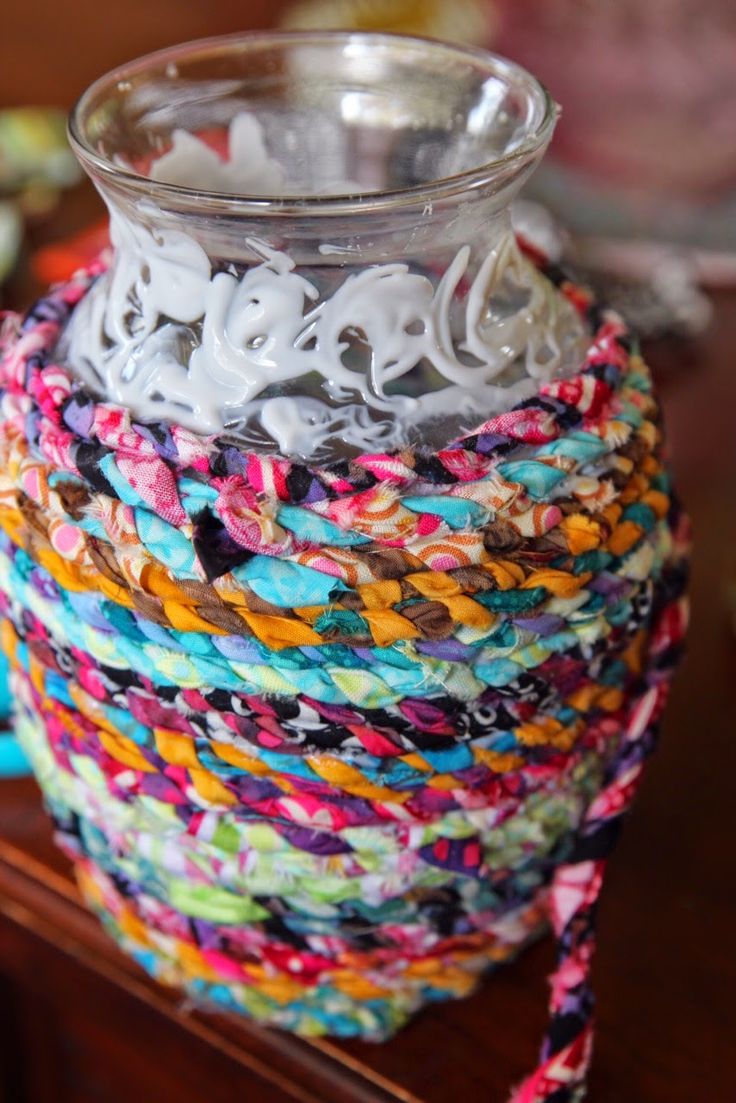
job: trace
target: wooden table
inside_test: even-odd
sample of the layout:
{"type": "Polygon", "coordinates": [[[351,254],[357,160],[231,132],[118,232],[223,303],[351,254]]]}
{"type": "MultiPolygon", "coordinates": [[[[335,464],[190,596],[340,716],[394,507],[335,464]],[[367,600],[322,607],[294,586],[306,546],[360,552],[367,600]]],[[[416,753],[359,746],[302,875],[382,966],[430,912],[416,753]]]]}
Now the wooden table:
{"type": "MultiPolygon", "coordinates": [[[[306,1042],[229,1019],[195,1012],[177,995],[153,984],[113,946],[80,904],[66,862],[56,851],[33,781],[0,781],[0,1103],[313,1103],[504,1103],[509,1086],[533,1066],[545,1019],[545,976],[552,967],[552,946],[543,942],[494,976],[476,997],[428,1011],[388,1044],[306,1042]]],[[[693,621],[688,657],[674,690],[662,742],[609,871],[600,914],[600,948],[596,966],[599,1026],[590,1103],[731,1103],[736,1097],[734,992],[736,988],[733,796],[736,762],[736,641],[729,628],[724,597],[726,575],[736,569],[736,294],[721,294],[713,328],[697,348],[652,350],[661,379],[678,484],[694,521],[693,621]]],[[[0,102],[69,101],[91,77],[117,61],[172,40],[267,23],[277,5],[250,2],[244,21],[241,6],[132,1],[118,11],[85,1],[62,8],[30,0],[4,14],[0,102]]],[[[89,192],[68,201],[59,221],[42,232],[47,238],[68,232],[90,217],[89,192]]],[[[26,300],[33,286],[23,279],[15,284],[16,300],[26,300]]]]}

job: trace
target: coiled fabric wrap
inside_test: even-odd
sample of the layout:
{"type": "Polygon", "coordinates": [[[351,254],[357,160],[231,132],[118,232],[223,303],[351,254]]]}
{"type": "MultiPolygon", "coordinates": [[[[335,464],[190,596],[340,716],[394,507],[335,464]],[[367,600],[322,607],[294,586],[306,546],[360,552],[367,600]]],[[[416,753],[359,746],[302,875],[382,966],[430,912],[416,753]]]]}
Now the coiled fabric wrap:
{"type": "Polygon", "coordinates": [[[436,453],[414,448],[316,467],[244,451],[168,424],[135,424],[128,412],[86,394],[53,358],[60,329],[100,269],[96,267],[41,299],[25,318],[6,319],[0,382],[0,594],[3,648],[11,664],[17,728],[86,898],[121,945],[160,981],[184,986],[197,1001],[305,1033],[386,1038],[423,1004],[470,993],[488,968],[509,958],[550,923],[558,940],[559,962],[551,983],[551,1019],[538,1070],[513,1092],[515,1103],[581,1100],[591,1047],[593,919],[605,863],[653,742],[684,627],[684,523],[670,490],[649,374],[625,325],[555,270],[546,273],[589,321],[590,351],[577,376],[542,385],[537,396],[436,453]]]}

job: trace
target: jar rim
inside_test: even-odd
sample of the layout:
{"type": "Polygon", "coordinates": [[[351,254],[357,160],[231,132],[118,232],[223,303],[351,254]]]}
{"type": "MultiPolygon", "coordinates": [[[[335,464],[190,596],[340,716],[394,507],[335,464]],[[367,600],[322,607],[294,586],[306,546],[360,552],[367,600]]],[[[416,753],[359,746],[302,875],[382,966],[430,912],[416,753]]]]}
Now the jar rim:
{"type": "Polygon", "coordinates": [[[149,198],[169,199],[172,205],[194,203],[201,209],[222,210],[224,205],[232,214],[310,216],[364,214],[372,210],[386,210],[420,202],[438,201],[492,186],[500,171],[527,163],[548,143],[560,109],[543,84],[518,63],[480,48],[445,42],[424,36],[338,30],[312,31],[254,31],[202,38],[149,53],[104,73],[83,92],[69,113],[68,136],[74,152],[86,170],[137,191],[149,198]],[[488,76],[514,77],[523,80],[540,107],[537,124],[516,147],[496,158],[455,174],[398,188],[341,195],[303,195],[251,196],[228,192],[206,190],[155,180],[129,167],[122,166],[100,153],[85,136],[84,116],[91,103],[104,88],[139,75],[150,67],[177,63],[200,54],[266,49],[277,46],[352,44],[388,46],[397,42],[411,48],[421,47],[444,52],[457,60],[485,67],[488,76]]]}

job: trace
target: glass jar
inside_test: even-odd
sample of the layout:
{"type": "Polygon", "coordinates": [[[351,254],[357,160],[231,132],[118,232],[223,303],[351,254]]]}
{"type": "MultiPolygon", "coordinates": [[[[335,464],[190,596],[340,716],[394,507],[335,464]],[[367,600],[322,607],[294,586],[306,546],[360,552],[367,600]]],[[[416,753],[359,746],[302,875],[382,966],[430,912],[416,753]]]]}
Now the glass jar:
{"type": "Polygon", "coordinates": [[[201,433],[227,435],[240,444],[321,461],[423,441],[436,445],[535,392],[541,380],[572,370],[580,359],[581,328],[576,314],[522,254],[511,231],[509,205],[541,157],[553,131],[556,109],[539,83],[517,65],[477,50],[384,35],[319,32],[247,36],[201,42],[152,55],[105,76],[87,91],[72,114],[71,134],[76,153],[110,208],[113,255],[110,268],[77,309],[61,345],[63,359],[90,388],[144,418],[168,418],[201,433]]]}
{"type": "Polygon", "coordinates": [[[556,114],[542,86],[510,62],[443,44],[375,35],[319,34],[236,38],[178,48],[132,64],[99,82],[80,100],[71,125],[77,151],[110,206],[114,250],[109,261],[52,290],[22,318],[5,322],[0,376],[0,641],[10,663],[17,729],[86,898],[121,946],[162,982],[180,985],[197,1001],[304,1034],[386,1039],[423,1005],[469,994],[486,971],[511,958],[550,921],[559,943],[549,1025],[539,1067],[514,1094],[514,1103],[582,1098],[591,1040],[593,921],[605,860],[650,749],[683,626],[681,523],[663,463],[659,415],[648,372],[624,323],[557,271],[528,261],[510,230],[509,203],[542,154],[556,114]]]}

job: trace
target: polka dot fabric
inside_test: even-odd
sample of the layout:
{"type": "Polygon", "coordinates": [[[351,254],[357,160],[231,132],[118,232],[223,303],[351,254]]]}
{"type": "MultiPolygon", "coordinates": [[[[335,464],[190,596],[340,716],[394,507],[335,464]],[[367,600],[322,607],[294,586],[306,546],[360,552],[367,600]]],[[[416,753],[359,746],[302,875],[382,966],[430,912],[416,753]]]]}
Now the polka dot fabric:
{"type": "Polygon", "coordinates": [[[127,411],[86,394],[54,358],[60,330],[100,269],[95,267],[4,324],[0,376],[0,613],[16,706],[16,726],[87,900],[122,946],[160,981],[183,986],[203,1005],[229,1009],[302,1033],[385,1039],[426,1003],[469,994],[489,969],[510,958],[549,924],[558,940],[558,965],[551,983],[550,1024],[537,1070],[513,1092],[513,1103],[563,1103],[582,1099],[591,1045],[592,1001],[589,985],[595,909],[607,857],[649,755],[683,634],[685,525],[670,489],[651,379],[624,324],[554,270],[546,273],[591,325],[590,353],[576,376],[542,385],[537,396],[436,452],[417,447],[317,467],[242,450],[169,424],[136,423],[127,411]]]}

